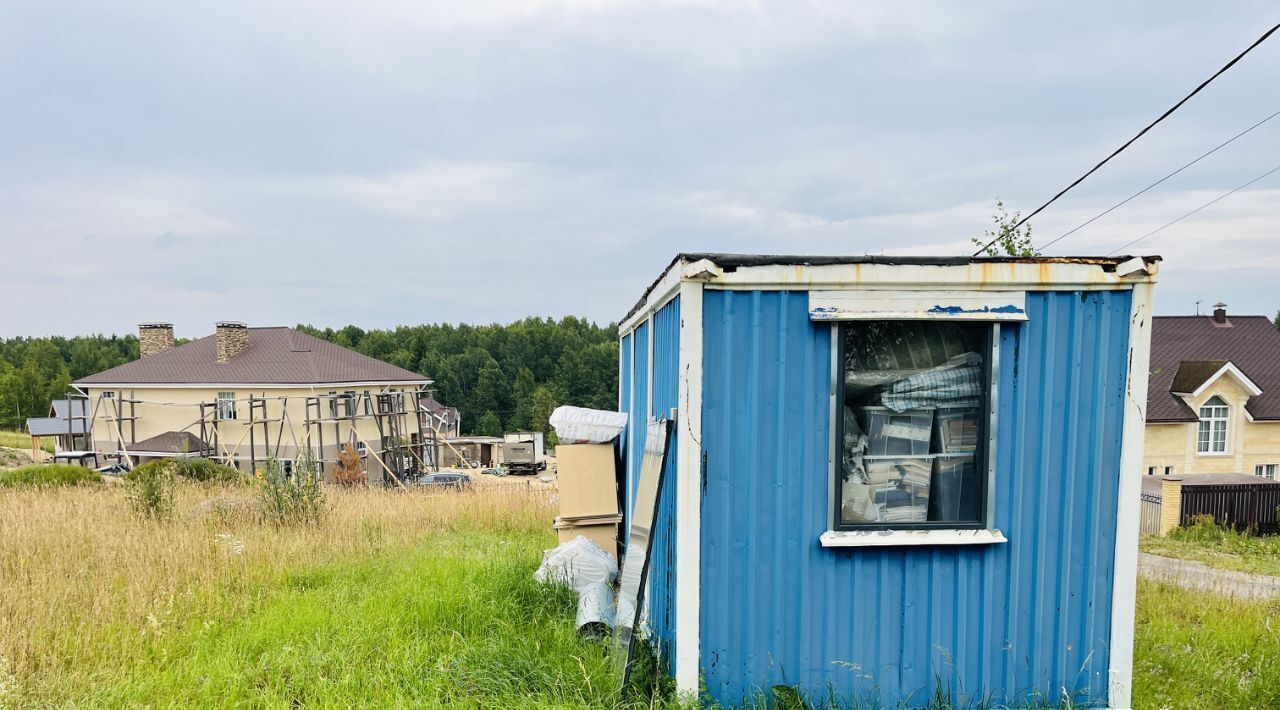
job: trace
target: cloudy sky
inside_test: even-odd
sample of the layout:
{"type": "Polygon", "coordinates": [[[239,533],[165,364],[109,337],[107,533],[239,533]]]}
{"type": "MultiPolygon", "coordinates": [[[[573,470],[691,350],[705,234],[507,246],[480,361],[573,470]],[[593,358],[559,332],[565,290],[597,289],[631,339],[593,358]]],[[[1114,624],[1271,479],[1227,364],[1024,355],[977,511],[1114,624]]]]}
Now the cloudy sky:
{"type": "MultiPolygon", "coordinates": [[[[1053,3],[582,0],[397,2],[50,2],[9,0],[0,9],[0,236],[4,241],[0,335],[130,332],[139,321],[172,320],[181,336],[205,335],[217,318],[276,324],[391,326],[399,323],[508,321],[527,315],[579,314],[603,322],[618,319],[676,251],[962,254],[988,224],[997,195],[1013,209],[1030,210],[1098,161],[1280,19],[1271,2],[1053,3]]],[[[1224,299],[1235,313],[1275,313],[1280,306],[1280,172],[1131,249],[1165,257],[1157,311],[1174,315],[1224,299]]],[[[1033,222],[1038,243],[1047,241],[1280,108],[1280,38],[1275,37],[1119,158],[1033,222]]],[[[1049,250],[1054,254],[1104,254],[1280,164],[1280,117],[1049,250]]]]}

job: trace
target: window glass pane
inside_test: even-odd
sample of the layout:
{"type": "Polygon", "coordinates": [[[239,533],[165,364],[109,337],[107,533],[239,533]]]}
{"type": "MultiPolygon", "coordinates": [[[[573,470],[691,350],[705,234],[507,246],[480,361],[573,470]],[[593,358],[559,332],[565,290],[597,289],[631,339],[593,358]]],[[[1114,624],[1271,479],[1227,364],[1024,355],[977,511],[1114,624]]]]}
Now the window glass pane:
{"type": "Polygon", "coordinates": [[[981,414],[988,387],[987,360],[990,324],[885,321],[842,324],[839,328],[844,358],[841,371],[840,451],[838,523],[844,527],[861,525],[890,526],[929,523],[981,524],[986,483],[978,444],[985,440],[985,423],[981,414]]]}
{"type": "Polygon", "coordinates": [[[216,415],[219,420],[229,420],[236,419],[235,392],[217,392],[216,415]]]}

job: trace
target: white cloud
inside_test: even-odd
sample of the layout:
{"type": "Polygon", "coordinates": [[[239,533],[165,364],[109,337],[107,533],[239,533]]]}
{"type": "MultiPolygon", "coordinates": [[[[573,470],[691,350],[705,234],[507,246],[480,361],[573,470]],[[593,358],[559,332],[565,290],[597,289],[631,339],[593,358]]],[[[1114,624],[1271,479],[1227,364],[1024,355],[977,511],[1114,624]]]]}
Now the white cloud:
{"type": "MultiPolygon", "coordinates": [[[[1246,3],[1227,15],[1190,2],[1167,5],[1159,18],[1138,7],[1009,3],[974,8],[968,3],[584,0],[518,2],[222,3],[168,5],[146,1],[62,9],[42,3],[0,9],[0,91],[16,107],[0,117],[0,236],[20,270],[0,286],[0,298],[39,298],[41,312],[14,311],[2,324],[9,333],[126,329],[151,317],[197,323],[228,317],[256,322],[385,325],[432,320],[508,320],[531,313],[617,319],[675,251],[962,254],[987,226],[995,195],[1025,212],[1081,173],[1254,36],[1268,3],[1246,3]],[[76,286],[111,283],[86,303],[76,286]]],[[[1272,79],[1280,59],[1261,50],[1034,222],[1043,242],[1274,110],[1256,88],[1272,79]]],[[[1140,245],[1167,258],[1158,304],[1181,309],[1203,284],[1232,293],[1211,296],[1266,311],[1277,257],[1270,237],[1280,221],[1274,187],[1262,183],[1140,245]]],[[[1108,251],[1261,171],[1254,162],[1280,148],[1280,135],[1268,126],[1054,248],[1055,253],[1108,251]]]]}

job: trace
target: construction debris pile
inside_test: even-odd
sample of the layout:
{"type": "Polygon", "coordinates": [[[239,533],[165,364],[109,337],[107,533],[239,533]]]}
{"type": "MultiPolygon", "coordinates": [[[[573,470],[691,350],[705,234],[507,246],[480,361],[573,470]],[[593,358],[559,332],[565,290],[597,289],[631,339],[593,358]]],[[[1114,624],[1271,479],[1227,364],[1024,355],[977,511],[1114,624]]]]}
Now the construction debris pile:
{"type": "Polygon", "coordinates": [[[568,407],[556,409],[550,420],[561,442],[556,448],[559,512],[553,523],[561,545],[547,553],[535,577],[540,581],[564,584],[575,589],[579,596],[578,627],[582,633],[600,636],[614,620],[614,599],[612,585],[618,573],[618,527],[623,518],[619,496],[617,452],[614,441],[626,425],[626,414],[568,407]]]}
{"type": "Polygon", "coordinates": [[[975,455],[979,438],[985,371],[980,340],[985,331],[960,324],[924,322],[869,322],[852,324],[844,333],[843,388],[841,522],[848,524],[889,524],[939,522],[976,522],[981,506],[981,492],[975,455]]]}

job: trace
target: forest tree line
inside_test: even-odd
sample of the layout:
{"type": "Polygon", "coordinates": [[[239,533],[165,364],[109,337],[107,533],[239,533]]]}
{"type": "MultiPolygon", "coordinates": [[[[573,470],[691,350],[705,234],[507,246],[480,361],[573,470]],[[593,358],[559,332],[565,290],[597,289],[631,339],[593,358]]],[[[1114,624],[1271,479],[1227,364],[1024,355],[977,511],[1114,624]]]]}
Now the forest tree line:
{"type": "MultiPolygon", "coordinates": [[[[616,409],[618,368],[616,325],[602,326],[574,317],[558,320],[529,318],[505,325],[429,324],[368,331],[352,325],[337,329],[298,325],[299,330],[432,378],[436,400],[459,409],[463,434],[496,435],[515,430],[544,430],[553,446],[555,437],[546,422],[552,410],[561,403],[603,409],[616,409]]],[[[18,337],[0,340],[0,429],[22,429],[28,416],[46,416],[52,399],[66,397],[71,381],[132,360],[139,357],[137,336],[99,336],[35,338],[18,337]]]]}
{"type": "Polygon", "coordinates": [[[51,400],[65,398],[73,380],[137,359],[139,355],[138,339],[135,335],[119,336],[91,336],[30,338],[18,337],[0,340],[0,429],[24,430],[26,418],[47,416],[51,400]]]}

